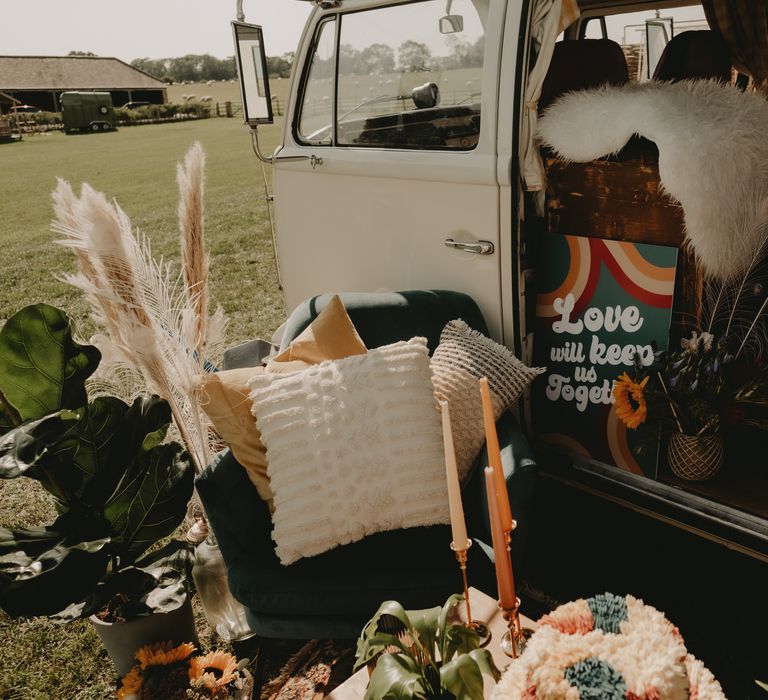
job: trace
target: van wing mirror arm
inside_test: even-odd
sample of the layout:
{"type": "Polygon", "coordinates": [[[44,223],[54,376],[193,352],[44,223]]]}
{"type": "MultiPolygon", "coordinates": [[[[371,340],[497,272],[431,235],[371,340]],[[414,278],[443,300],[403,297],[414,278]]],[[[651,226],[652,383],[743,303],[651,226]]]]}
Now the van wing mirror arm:
{"type": "Polygon", "coordinates": [[[274,165],[276,161],[287,162],[292,162],[309,160],[312,167],[314,169],[323,163],[323,159],[315,155],[304,155],[280,156],[279,153],[284,145],[278,145],[272,155],[266,156],[261,150],[256,126],[252,126],[250,130],[251,134],[252,146],[253,152],[260,161],[265,164],[274,165]]]}
{"type": "Polygon", "coordinates": [[[250,128],[251,139],[253,152],[262,163],[272,165],[275,159],[274,154],[266,157],[261,150],[258,135],[258,130],[255,125],[250,128]]]}

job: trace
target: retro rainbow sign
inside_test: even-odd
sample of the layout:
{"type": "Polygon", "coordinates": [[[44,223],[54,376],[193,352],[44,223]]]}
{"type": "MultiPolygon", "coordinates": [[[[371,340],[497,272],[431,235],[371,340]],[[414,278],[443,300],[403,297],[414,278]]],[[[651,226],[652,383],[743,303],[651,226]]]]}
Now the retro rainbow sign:
{"type": "Polygon", "coordinates": [[[629,471],[656,478],[657,452],[639,457],[632,452],[636,437],[617,417],[613,405],[612,382],[638,358],[644,364],[652,364],[656,351],[667,348],[673,301],[678,250],[673,247],[632,243],[594,238],[549,234],[544,237],[540,260],[545,261],[539,269],[534,352],[535,364],[546,366],[548,371],[536,380],[533,392],[533,417],[537,438],[573,454],[587,456],[629,471]]]}

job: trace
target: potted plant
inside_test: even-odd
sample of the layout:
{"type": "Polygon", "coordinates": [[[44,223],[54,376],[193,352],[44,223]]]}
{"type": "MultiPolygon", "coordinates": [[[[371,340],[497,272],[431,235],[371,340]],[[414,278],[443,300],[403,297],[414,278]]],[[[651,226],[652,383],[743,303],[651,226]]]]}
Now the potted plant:
{"type": "Polygon", "coordinates": [[[382,700],[406,698],[417,698],[421,700],[480,700],[483,696],[483,673],[498,681],[500,675],[488,650],[479,648],[479,638],[476,632],[460,621],[455,613],[457,605],[463,601],[462,595],[452,595],[443,606],[429,609],[406,611],[397,601],[384,602],[365,627],[357,645],[355,669],[367,665],[372,669],[365,700],[382,700]]]}
{"type": "Polygon", "coordinates": [[[11,616],[47,615],[61,622],[91,616],[120,673],[130,668],[134,652],[149,636],[195,638],[187,588],[193,557],[188,545],[172,541],[146,555],[146,551],[171,534],[184,517],[193,486],[193,469],[187,454],[178,443],[165,440],[171,414],[168,403],[156,396],[140,396],[130,405],[110,395],[88,400],[85,383],[101,361],[97,348],[74,342],[70,320],[61,310],[42,304],[24,308],[8,320],[0,332],[0,478],[24,477],[36,479],[52,496],[59,516],[50,526],[24,529],[0,528],[0,606],[11,616]],[[171,615],[175,633],[153,629],[159,622],[153,613],[171,615]],[[150,631],[134,630],[149,625],[150,631]]]}
{"type": "Polygon", "coordinates": [[[246,668],[249,659],[239,660],[230,653],[215,650],[203,655],[197,654],[195,646],[187,642],[175,646],[173,642],[166,641],[141,647],[135,654],[136,663],[122,679],[117,694],[117,700],[209,700],[250,700],[253,692],[253,677],[246,668]]]}
{"type": "Polygon", "coordinates": [[[737,423],[768,430],[768,375],[753,363],[748,367],[731,353],[726,337],[717,338],[709,332],[694,332],[690,338],[682,340],[680,351],[658,354],[654,363],[646,367],[637,364],[631,373],[623,373],[616,381],[613,389],[617,415],[630,429],[651,428],[650,434],[657,435],[659,430],[668,438],[667,455],[669,467],[678,477],[689,480],[705,480],[715,475],[722,465],[724,455],[722,426],[737,423]]]}

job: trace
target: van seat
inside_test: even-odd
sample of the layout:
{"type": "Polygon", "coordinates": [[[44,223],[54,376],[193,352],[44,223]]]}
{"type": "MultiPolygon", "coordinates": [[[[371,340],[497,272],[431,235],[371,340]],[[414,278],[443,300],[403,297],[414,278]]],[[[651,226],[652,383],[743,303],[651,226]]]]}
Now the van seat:
{"type": "Polygon", "coordinates": [[[618,43],[607,39],[581,39],[556,42],[551,63],[543,84],[539,101],[539,111],[543,110],[558,97],[568,92],[596,87],[604,84],[621,85],[627,83],[629,79],[626,58],[618,43]]]}
{"type": "Polygon", "coordinates": [[[728,84],[731,80],[731,55],[726,43],[719,34],[711,30],[692,30],[683,32],[672,38],[665,48],[654,71],[653,79],[657,81],[676,81],[701,79],[715,79],[728,84]]]}

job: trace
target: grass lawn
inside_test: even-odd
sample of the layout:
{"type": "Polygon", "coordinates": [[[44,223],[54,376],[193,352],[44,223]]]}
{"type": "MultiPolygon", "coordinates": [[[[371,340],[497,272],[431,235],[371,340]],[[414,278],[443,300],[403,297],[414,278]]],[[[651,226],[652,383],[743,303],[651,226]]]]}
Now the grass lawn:
{"type": "MultiPolygon", "coordinates": [[[[75,269],[73,254],[57,246],[49,227],[52,216],[50,195],[58,176],[70,180],[76,188],[83,181],[117,199],[136,225],[151,237],[156,253],[178,259],[175,166],[192,142],[199,139],[207,153],[206,214],[213,296],[230,318],[228,337],[231,344],[256,336],[268,337],[284,317],[283,301],[277,286],[259,164],[252,152],[247,130],[238,119],[213,119],[200,121],[124,128],[117,132],[71,136],[55,133],[26,137],[23,142],[0,146],[3,177],[0,193],[0,241],[3,273],[0,277],[0,322],[25,305],[43,301],[67,310],[85,335],[92,329],[81,293],[56,279],[58,275],[75,269]]],[[[89,622],[79,622],[60,627],[44,619],[10,620],[0,612],[0,698],[19,700],[42,698],[57,700],[108,698],[114,694],[115,673],[89,622]]],[[[22,478],[0,482],[0,526],[14,527],[50,524],[55,516],[50,500],[33,480],[22,478]]],[[[278,139],[278,125],[263,130],[262,141],[270,151],[278,139]]],[[[198,609],[198,626],[204,646],[212,641],[198,609]]]]}
{"type": "MultiPolygon", "coordinates": [[[[2,145],[0,153],[3,167],[0,237],[3,253],[3,274],[0,280],[0,320],[27,304],[43,301],[61,306],[79,320],[87,313],[81,294],[58,281],[57,275],[74,269],[74,255],[54,244],[55,235],[49,230],[52,213],[50,195],[58,176],[69,180],[77,189],[82,181],[117,199],[135,225],[151,237],[156,252],[170,258],[177,257],[177,243],[175,166],[191,143],[199,139],[207,153],[206,213],[208,246],[212,257],[213,294],[231,318],[230,336],[233,342],[268,332],[276,326],[284,312],[276,284],[271,240],[267,220],[260,166],[252,152],[247,129],[236,119],[213,119],[189,122],[121,128],[118,132],[66,136],[60,133],[29,135],[20,143],[2,145]]],[[[265,148],[270,149],[277,140],[277,125],[264,130],[265,148]]]]}

